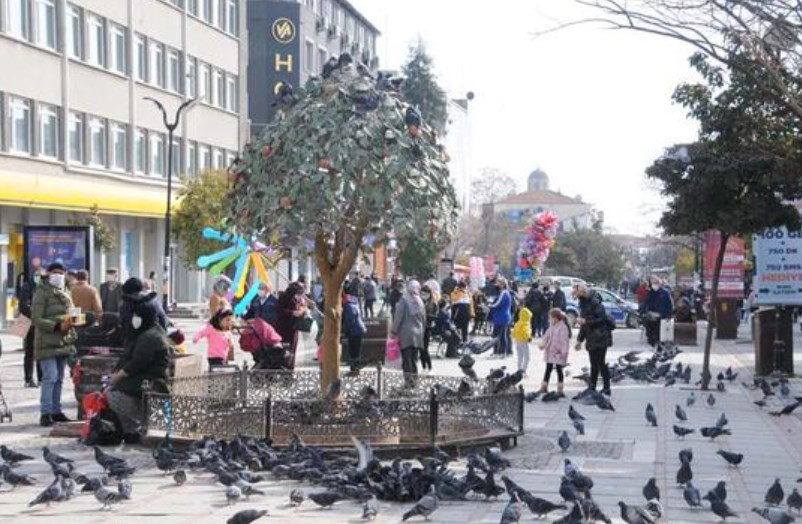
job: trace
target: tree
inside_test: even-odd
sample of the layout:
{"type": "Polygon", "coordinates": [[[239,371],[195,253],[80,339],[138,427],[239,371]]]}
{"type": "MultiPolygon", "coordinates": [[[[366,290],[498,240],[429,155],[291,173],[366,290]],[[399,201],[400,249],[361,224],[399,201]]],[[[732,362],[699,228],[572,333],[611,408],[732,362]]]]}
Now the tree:
{"type": "Polygon", "coordinates": [[[241,158],[231,169],[234,179],[230,198],[232,223],[244,234],[276,239],[284,245],[307,246],[314,254],[324,288],[325,316],[323,335],[322,389],[339,377],[341,317],[341,294],[344,280],[355,263],[360,246],[384,243],[391,231],[400,239],[424,235],[440,246],[448,244],[456,223],[458,206],[445,161],[447,157],[434,132],[382,76],[377,82],[357,74],[344,54],[337,69],[325,71],[322,78],[313,77],[302,90],[295,91],[287,85],[282,88],[276,101],[280,111],[279,118],[267,125],[261,137],[246,147],[241,158]]]}
{"type": "Polygon", "coordinates": [[[433,62],[431,57],[427,54],[424,42],[419,39],[415,45],[410,46],[408,59],[402,70],[405,78],[402,87],[402,93],[408,103],[417,107],[426,122],[441,134],[445,134],[448,120],[448,101],[446,93],[439,85],[433,71],[433,62]]]}
{"type": "Polygon", "coordinates": [[[493,204],[517,193],[517,184],[515,180],[506,173],[497,168],[489,167],[480,169],[479,176],[471,182],[471,198],[472,208],[479,209],[486,204],[493,204]]]}
{"type": "Polygon", "coordinates": [[[82,217],[76,214],[68,220],[68,224],[79,226],[88,226],[92,227],[94,244],[103,252],[109,252],[115,248],[117,232],[115,228],[107,223],[100,215],[99,206],[95,203],[89,210],[88,216],[82,217]]]}
{"type": "Polygon", "coordinates": [[[211,170],[202,172],[197,177],[187,176],[182,176],[182,186],[177,193],[179,204],[172,218],[172,233],[183,248],[183,262],[187,268],[197,268],[197,258],[220,250],[219,243],[203,238],[202,232],[205,227],[218,227],[228,215],[229,205],[226,199],[228,192],[228,177],[224,171],[211,170]]]}
{"type": "Polygon", "coordinates": [[[607,235],[597,229],[587,228],[558,233],[557,242],[546,263],[546,267],[558,274],[571,275],[577,275],[590,282],[600,285],[618,285],[622,277],[624,269],[624,262],[621,248],[607,235]]]}
{"type": "Polygon", "coordinates": [[[401,243],[398,258],[401,272],[405,275],[410,276],[415,276],[425,279],[430,275],[436,273],[437,267],[437,258],[441,251],[440,246],[435,242],[427,238],[419,237],[412,237],[401,243]]]}

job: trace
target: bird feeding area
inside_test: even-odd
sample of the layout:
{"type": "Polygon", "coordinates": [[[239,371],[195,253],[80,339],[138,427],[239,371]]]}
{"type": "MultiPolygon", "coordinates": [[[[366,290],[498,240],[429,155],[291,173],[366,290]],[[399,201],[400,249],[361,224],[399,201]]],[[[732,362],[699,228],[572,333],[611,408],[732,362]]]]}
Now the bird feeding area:
{"type": "Polygon", "coordinates": [[[271,440],[275,445],[284,446],[296,435],[311,445],[337,448],[350,446],[352,435],[377,447],[420,449],[435,446],[462,447],[496,443],[505,448],[517,445],[517,438],[523,434],[524,401],[522,387],[503,387],[506,382],[459,377],[407,374],[378,366],[374,369],[362,369],[358,374],[343,373],[326,394],[321,394],[319,370],[310,368],[291,371],[244,369],[174,379],[170,395],[145,392],[147,435],[157,437],[168,433],[177,438],[197,439],[204,435],[228,440],[238,435],[271,440]]]}

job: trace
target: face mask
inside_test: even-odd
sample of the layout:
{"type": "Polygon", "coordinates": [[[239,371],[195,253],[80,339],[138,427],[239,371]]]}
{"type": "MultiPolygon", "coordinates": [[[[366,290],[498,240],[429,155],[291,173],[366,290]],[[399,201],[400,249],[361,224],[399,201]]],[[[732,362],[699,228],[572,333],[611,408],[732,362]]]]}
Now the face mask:
{"type": "Polygon", "coordinates": [[[259,290],[258,293],[259,298],[263,299],[267,297],[268,294],[266,290],[259,290]]]}
{"type": "Polygon", "coordinates": [[[61,274],[50,274],[48,278],[48,282],[53,286],[60,289],[63,289],[65,284],[65,275],[61,274]]]}
{"type": "Polygon", "coordinates": [[[131,320],[131,324],[134,329],[137,330],[142,326],[143,321],[141,317],[137,315],[134,315],[131,320]]]}
{"type": "Polygon", "coordinates": [[[421,296],[424,300],[428,300],[431,296],[430,294],[426,293],[422,293],[421,296]]]}
{"type": "Polygon", "coordinates": [[[657,291],[660,289],[659,285],[654,284],[651,286],[652,290],[657,291]]]}
{"type": "Polygon", "coordinates": [[[114,283],[117,281],[117,277],[114,275],[109,275],[106,280],[107,280],[108,283],[114,283]]]}

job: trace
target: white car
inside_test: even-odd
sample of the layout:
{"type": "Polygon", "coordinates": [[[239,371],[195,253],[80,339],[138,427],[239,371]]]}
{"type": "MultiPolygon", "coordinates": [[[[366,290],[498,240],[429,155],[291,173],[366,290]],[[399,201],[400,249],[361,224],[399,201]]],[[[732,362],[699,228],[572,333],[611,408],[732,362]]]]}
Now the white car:
{"type": "Polygon", "coordinates": [[[559,282],[564,292],[569,293],[573,286],[579,284],[588,284],[584,280],[576,277],[564,276],[541,276],[536,279],[536,283],[540,286],[547,284],[551,285],[554,282],[559,282]]]}

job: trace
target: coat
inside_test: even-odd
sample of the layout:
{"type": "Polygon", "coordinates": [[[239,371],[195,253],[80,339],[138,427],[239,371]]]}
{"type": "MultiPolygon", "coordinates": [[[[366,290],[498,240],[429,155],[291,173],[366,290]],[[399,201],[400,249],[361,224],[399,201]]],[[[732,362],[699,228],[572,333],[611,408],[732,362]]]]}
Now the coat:
{"type": "Polygon", "coordinates": [[[563,366],[567,364],[570,342],[570,329],[566,322],[560,321],[549,326],[539,346],[544,350],[544,359],[547,364],[559,365],[563,366]]]}
{"type": "Polygon", "coordinates": [[[59,324],[65,319],[73,305],[71,298],[66,291],[55,287],[45,281],[35,289],[32,304],[32,323],[35,328],[34,345],[34,356],[37,361],[59,357],[70,357],[75,351],[74,343],[77,337],[74,329],[70,329],[64,334],[58,328],[59,324]]]}
{"type": "Polygon", "coordinates": [[[490,313],[494,327],[504,327],[509,326],[512,322],[512,298],[508,290],[503,290],[495,302],[490,309],[490,313]]]}
{"type": "Polygon", "coordinates": [[[104,312],[113,313],[119,313],[122,300],[122,286],[116,282],[113,283],[105,282],[100,285],[99,292],[101,301],[101,305],[104,312]]]}
{"type": "Polygon", "coordinates": [[[566,310],[567,302],[565,294],[562,289],[556,289],[553,294],[552,301],[552,307],[564,311],[566,310]]]}
{"type": "Polygon", "coordinates": [[[228,309],[232,309],[231,305],[227,298],[219,295],[213,291],[209,299],[209,309],[210,317],[212,317],[218,312],[222,310],[228,309]]]}
{"type": "Polygon", "coordinates": [[[401,349],[405,349],[410,347],[423,348],[423,338],[426,319],[425,307],[419,297],[411,297],[408,295],[402,298],[396,306],[392,324],[391,333],[399,339],[401,349]]]}
{"type": "Polygon", "coordinates": [[[342,328],[343,335],[348,338],[363,336],[366,332],[366,328],[361,317],[359,305],[357,298],[349,296],[343,305],[342,328]]]}
{"type": "Polygon", "coordinates": [[[524,307],[519,310],[518,319],[513,328],[512,333],[512,339],[516,342],[523,342],[527,343],[531,341],[532,335],[531,321],[532,317],[532,313],[528,308],[524,307]]]}
{"type": "Polygon", "coordinates": [[[95,316],[96,321],[100,321],[103,311],[100,297],[98,291],[92,286],[86,282],[76,281],[71,290],[71,295],[74,307],[80,307],[83,312],[92,312],[95,316]]]}
{"type": "Polygon", "coordinates": [[[580,317],[586,321],[580,329],[577,341],[586,343],[586,348],[590,351],[607,348],[612,345],[612,335],[608,325],[607,313],[602,303],[601,297],[595,292],[591,291],[589,296],[581,298],[579,302],[580,308],[580,317]]]}
{"type": "Polygon", "coordinates": [[[646,296],[645,305],[646,312],[654,312],[659,314],[661,319],[666,319],[670,318],[673,312],[673,301],[670,292],[665,288],[661,287],[656,291],[651,289],[646,296]]]}
{"type": "Polygon", "coordinates": [[[377,298],[377,286],[375,282],[371,279],[366,279],[362,285],[364,294],[365,301],[375,301],[377,298]]]}
{"type": "Polygon", "coordinates": [[[255,318],[260,318],[275,328],[278,316],[278,300],[276,296],[271,293],[266,296],[264,300],[257,296],[253,300],[249,306],[244,316],[247,321],[255,318]]]}
{"type": "Polygon", "coordinates": [[[128,376],[124,377],[116,384],[115,389],[130,396],[138,398],[142,398],[142,382],[146,379],[150,382],[151,390],[157,393],[170,393],[168,370],[170,360],[169,351],[169,344],[165,330],[157,324],[142,332],[138,333],[133,343],[126,348],[118,363],[117,368],[125,371],[128,376]]]}
{"type": "Polygon", "coordinates": [[[472,300],[468,290],[457,287],[452,291],[451,296],[452,312],[455,323],[463,323],[467,324],[472,318],[475,318],[475,313],[472,300]]]}

